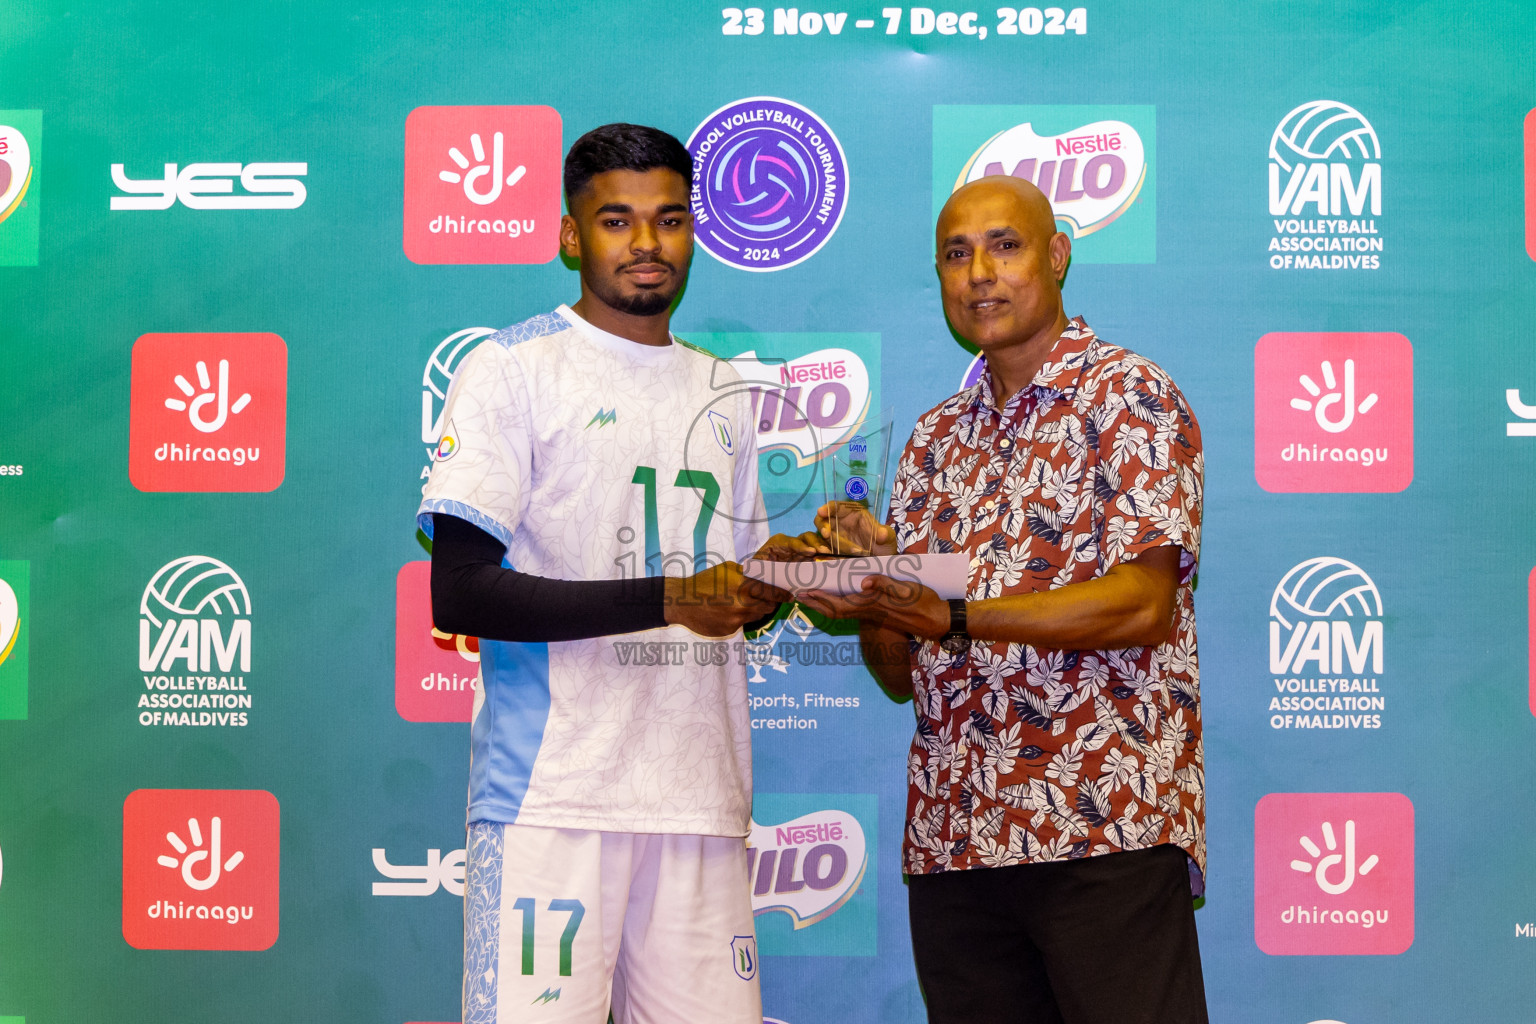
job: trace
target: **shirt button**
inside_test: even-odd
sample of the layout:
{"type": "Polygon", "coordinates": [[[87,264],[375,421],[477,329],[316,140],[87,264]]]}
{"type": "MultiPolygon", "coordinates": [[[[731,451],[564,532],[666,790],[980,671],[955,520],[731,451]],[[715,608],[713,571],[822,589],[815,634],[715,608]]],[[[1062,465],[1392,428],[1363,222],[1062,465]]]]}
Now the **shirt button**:
{"type": "Polygon", "coordinates": [[[1004,437],[997,441],[997,447],[1000,451],[1007,452],[1013,447],[1013,442],[1010,438],[1004,437]]]}

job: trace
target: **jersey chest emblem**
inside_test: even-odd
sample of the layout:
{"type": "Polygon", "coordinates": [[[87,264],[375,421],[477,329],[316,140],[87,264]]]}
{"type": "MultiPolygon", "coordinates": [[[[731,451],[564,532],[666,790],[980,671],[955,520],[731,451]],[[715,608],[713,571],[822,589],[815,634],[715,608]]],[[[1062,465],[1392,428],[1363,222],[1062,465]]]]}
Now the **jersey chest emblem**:
{"type": "Polygon", "coordinates": [[[711,432],[722,451],[728,456],[734,456],[734,445],[730,420],[718,411],[710,410],[707,415],[711,432]]]}

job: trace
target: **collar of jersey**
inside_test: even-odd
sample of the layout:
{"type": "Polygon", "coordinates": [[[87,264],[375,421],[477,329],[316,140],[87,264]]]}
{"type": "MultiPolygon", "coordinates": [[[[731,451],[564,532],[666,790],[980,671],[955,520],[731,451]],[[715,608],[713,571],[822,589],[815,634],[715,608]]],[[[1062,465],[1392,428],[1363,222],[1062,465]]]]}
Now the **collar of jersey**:
{"type": "Polygon", "coordinates": [[[654,346],[637,343],[602,330],[589,323],[567,305],[563,304],[556,310],[576,331],[596,345],[623,358],[652,365],[672,360],[679,348],[676,338],[670,335],[672,343],[666,346],[654,346]]]}

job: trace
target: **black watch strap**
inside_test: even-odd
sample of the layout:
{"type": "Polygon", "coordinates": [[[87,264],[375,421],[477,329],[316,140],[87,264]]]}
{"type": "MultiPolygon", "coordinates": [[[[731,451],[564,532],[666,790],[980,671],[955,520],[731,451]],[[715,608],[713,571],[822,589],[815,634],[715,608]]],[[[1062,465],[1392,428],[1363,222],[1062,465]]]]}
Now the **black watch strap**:
{"type": "Polygon", "coordinates": [[[964,636],[968,637],[966,615],[966,602],[962,599],[949,599],[950,618],[949,629],[946,636],[964,636]]]}
{"type": "Polygon", "coordinates": [[[962,599],[949,599],[950,617],[949,631],[939,640],[940,648],[951,655],[960,655],[968,652],[972,640],[967,631],[966,602],[962,599]]]}

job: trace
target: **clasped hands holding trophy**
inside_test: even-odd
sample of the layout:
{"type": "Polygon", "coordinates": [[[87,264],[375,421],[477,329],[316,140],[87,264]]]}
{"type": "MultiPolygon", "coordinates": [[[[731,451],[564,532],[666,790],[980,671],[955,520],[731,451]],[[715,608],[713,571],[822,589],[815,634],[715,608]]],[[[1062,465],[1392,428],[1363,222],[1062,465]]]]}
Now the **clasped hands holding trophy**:
{"type": "MultiPolygon", "coordinates": [[[[683,625],[702,636],[725,636],[774,612],[782,602],[797,601],[831,619],[858,620],[863,628],[883,628],[902,638],[939,639],[950,630],[950,604],[915,579],[898,579],[878,574],[864,576],[858,589],[844,594],[825,589],[784,589],[746,574],[738,563],[722,562],[691,577],[666,579],[666,614],[668,623],[683,625]]],[[[804,562],[897,554],[895,529],[878,521],[863,501],[827,501],[815,512],[813,529],[796,536],[775,533],[756,553],[753,559],[764,562],[804,562]]]]}

